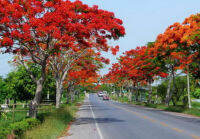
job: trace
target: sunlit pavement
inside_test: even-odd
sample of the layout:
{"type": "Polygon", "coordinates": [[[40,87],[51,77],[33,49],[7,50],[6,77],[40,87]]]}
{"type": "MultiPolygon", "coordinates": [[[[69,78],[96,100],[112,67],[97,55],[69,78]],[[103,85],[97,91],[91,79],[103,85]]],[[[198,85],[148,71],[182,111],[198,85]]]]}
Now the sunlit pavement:
{"type": "Polygon", "coordinates": [[[84,105],[79,110],[77,119],[72,125],[69,132],[69,136],[63,138],[72,139],[200,139],[200,119],[198,118],[173,114],[159,110],[151,109],[146,108],[127,104],[122,104],[117,102],[111,101],[104,101],[95,94],[91,94],[86,97],[84,105]]]}

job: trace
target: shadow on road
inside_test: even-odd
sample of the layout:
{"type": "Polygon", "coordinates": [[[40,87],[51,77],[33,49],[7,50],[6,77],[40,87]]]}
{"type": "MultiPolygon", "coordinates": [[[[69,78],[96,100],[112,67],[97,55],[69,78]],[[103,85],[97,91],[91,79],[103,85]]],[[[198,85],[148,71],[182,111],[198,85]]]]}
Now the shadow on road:
{"type": "MultiPolygon", "coordinates": [[[[101,107],[103,108],[99,107],[95,107],[97,108],[93,108],[93,110],[99,110],[97,111],[101,110],[103,111],[106,110],[112,110],[109,108],[105,108],[101,107]]],[[[86,108],[80,108],[79,111],[90,111],[90,108],[88,107],[84,107],[86,108]]]]}
{"type": "Polygon", "coordinates": [[[125,121],[114,118],[95,118],[95,121],[94,118],[86,117],[84,118],[78,118],[74,123],[74,125],[78,125],[85,124],[96,123],[94,122],[99,123],[108,123],[119,122],[123,122],[125,121]]]}

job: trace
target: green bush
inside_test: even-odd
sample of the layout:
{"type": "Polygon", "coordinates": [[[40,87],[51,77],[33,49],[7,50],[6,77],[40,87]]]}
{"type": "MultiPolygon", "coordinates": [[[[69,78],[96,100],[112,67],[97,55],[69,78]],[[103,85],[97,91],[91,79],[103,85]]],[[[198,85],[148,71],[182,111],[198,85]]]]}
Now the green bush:
{"type": "Polygon", "coordinates": [[[29,128],[29,129],[34,127],[40,124],[40,121],[36,119],[32,118],[27,118],[29,119],[26,119],[27,124],[28,122],[29,128]]]}
{"type": "Polygon", "coordinates": [[[168,107],[164,110],[175,112],[180,112],[180,113],[184,111],[186,109],[182,106],[170,106],[168,107]]]}
{"type": "Polygon", "coordinates": [[[23,120],[24,121],[17,122],[10,125],[11,129],[12,129],[14,134],[18,136],[22,135],[24,131],[26,131],[27,130],[29,125],[28,124],[27,122],[23,120]]]}
{"type": "Polygon", "coordinates": [[[36,119],[32,118],[28,118],[23,120],[22,121],[11,124],[10,127],[14,134],[18,136],[20,136],[24,133],[23,132],[34,127],[40,123],[40,121],[36,119]]]}
{"type": "Polygon", "coordinates": [[[5,138],[6,139],[6,136],[11,133],[11,129],[9,128],[0,127],[0,139],[4,139],[5,138]]]}
{"type": "Polygon", "coordinates": [[[197,88],[193,93],[192,91],[192,96],[195,98],[200,99],[200,88],[197,88]]]}

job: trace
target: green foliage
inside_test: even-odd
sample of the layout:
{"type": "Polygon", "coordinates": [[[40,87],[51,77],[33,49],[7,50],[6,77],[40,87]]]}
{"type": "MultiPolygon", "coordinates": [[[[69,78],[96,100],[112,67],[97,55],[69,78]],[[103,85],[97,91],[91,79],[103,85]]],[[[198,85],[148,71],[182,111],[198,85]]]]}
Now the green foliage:
{"type": "MultiPolygon", "coordinates": [[[[174,88],[174,92],[172,89],[173,89],[173,81],[171,84],[171,91],[173,91],[172,99],[173,105],[177,105],[178,102],[182,102],[183,105],[187,105],[187,81],[186,76],[179,76],[175,78],[174,88]]],[[[164,101],[166,97],[167,90],[168,84],[168,82],[170,81],[166,80],[156,87],[157,89],[157,90],[156,94],[160,97],[162,102],[164,102],[164,101]]]]}
{"type": "Polygon", "coordinates": [[[167,87],[168,81],[166,81],[164,82],[157,87],[157,90],[156,95],[157,93],[159,97],[160,97],[162,102],[164,102],[166,95],[167,91],[167,87]]]}
{"type": "Polygon", "coordinates": [[[29,125],[28,124],[27,122],[23,120],[24,121],[17,122],[10,125],[10,127],[13,131],[14,134],[18,136],[21,136],[25,130],[27,130],[29,125]]]}
{"type": "Polygon", "coordinates": [[[16,71],[10,72],[5,80],[6,81],[7,91],[7,98],[13,99],[21,101],[31,100],[33,97],[33,96],[35,89],[34,83],[31,79],[29,75],[26,71],[24,67],[18,67],[18,69],[16,71]]]}
{"type": "Polygon", "coordinates": [[[13,123],[6,127],[1,126],[0,129],[0,138],[4,139],[8,134],[12,134],[10,133],[12,132],[19,137],[25,132],[23,131],[25,131],[34,127],[41,123],[38,119],[30,118],[29,118],[22,120],[23,121],[13,123]]]}
{"type": "Polygon", "coordinates": [[[186,76],[178,76],[177,78],[176,76],[175,83],[175,87],[172,97],[172,101],[175,106],[179,101],[182,101],[184,106],[186,106],[188,101],[187,100],[187,81],[186,76]]]}
{"type": "Polygon", "coordinates": [[[11,129],[7,127],[8,128],[2,127],[0,127],[0,139],[6,139],[7,137],[6,136],[11,133],[11,129]]]}
{"type": "Polygon", "coordinates": [[[40,124],[42,122],[37,119],[33,118],[27,118],[26,120],[27,124],[28,122],[29,128],[30,129],[40,124]]]}
{"type": "MultiPolygon", "coordinates": [[[[8,98],[11,99],[22,102],[22,101],[26,101],[31,100],[33,99],[36,88],[36,84],[35,84],[26,70],[23,66],[19,66],[15,71],[9,73],[5,79],[4,79],[0,77],[0,103],[3,103],[4,100],[8,98]]],[[[48,92],[50,94],[50,98],[51,100],[55,99],[55,89],[56,91],[55,82],[53,76],[51,73],[49,73],[46,78],[43,89],[43,98],[46,98],[48,92]]],[[[31,70],[35,75],[35,77],[39,77],[40,73],[39,72],[40,67],[32,65],[29,66],[31,66],[31,70]]]]}
{"type": "Polygon", "coordinates": [[[51,113],[41,114],[37,116],[39,116],[38,118],[44,121],[41,125],[36,128],[31,129],[33,130],[26,131],[22,138],[41,138],[41,135],[43,139],[56,138],[60,135],[61,135],[68,125],[69,122],[73,120],[74,120],[76,111],[78,110],[76,104],[81,102],[84,100],[84,96],[83,93],[80,97],[75,99],[75,102],[67,105],[63,105],[58,109],[53,110],[51,113]]]}
{"type": "Polygon", "coordinates": [[[25,131],[34,127],[34,126],[38,126],[36,125],[40,124],[40,121],[36,119],[32,118],[28,118],[23,120],[22,121],[11,124],[10,127],[14,134],[18,136],[21,136],[24,132],[25,131]]]}
{"type": "Polygon", "coordinates": [[[7,96],[7,92],[6,83],[4,79],[0,76],[0,104],[2,104],[4,100],[7,96]]]}
{"type": "Polygon", "coordinates": [[[100,88],[100,90],[105,91],[107,91],[109,93],[113,91],[113,87],[109,86],[111,85],[106,84],[102,84],[100,88]]]}
{"type": "Polygon", "coordinates": [[[192,96],[197,99],[200,99],[200,88],[196,88],[196,90],[192,92],[191,93],[192,96]]]}
{"type": "Polygon", "coordinates": [[[27,112],[23,111],[24,112],[19,111],[14,113],[15,115],[14,116],[14,120],[13,117],[13,113],[11,112],[2,112],[0,118],[0,127],[4,127],[5,128],[9,127],[9,125],[15,122],[17,122],[21,121],[27,117],[27,112]]]}
{"type": "Polygon", "coordinates": [[[200,110],[200,102],[192,102],[192,108],[196,108],[200,110]]]}

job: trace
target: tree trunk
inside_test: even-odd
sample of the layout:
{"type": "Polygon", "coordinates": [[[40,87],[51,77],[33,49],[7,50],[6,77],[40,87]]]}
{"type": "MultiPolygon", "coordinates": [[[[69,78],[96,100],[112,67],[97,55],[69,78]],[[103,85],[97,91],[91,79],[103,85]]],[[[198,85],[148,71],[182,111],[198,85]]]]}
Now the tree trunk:
{"type": "Polygon", "coordinates": [[[132,102],[132,92],[129,86],[129,92],[128,90],[129,94],[129,102],[132,102]]]}
{"type": "Polygon", "coordinates": [[[136,86],[136,90],[134,90],[135,94],[134,98],[135,96],[135,101],[138,102],[138,89],[136,86]]]}
{"type": "Polygon", "coordinates": [[[140,102],[139,97],[140,94],[138,82],[136,84],[136,102],[140,102]]]}
{"type": "Polygon", "coordinates": [[[171,80],[171,81],[169,81],[168,87],[170,87],[169,90],[167,90],[167,96],[166,96],[166,105],[169,106],[169,102],[170,102],[170,100],[172,99],[172,95],[173,95],[175,89],[175,75],[174,75],[175,73],[174,73],[174,69],[172,69],[172,72],[170,76],[170,79],[169,80],[171,80]],[[172,90],[171,90],[171,83],[173,79],[172,90]],[[169,92],[168,92],[169,91],[169,92]]]}
{"type": "MultiPolygon", "coordinates": [[[[174,95],[175,87],[175,80],[176,82],[174,72],[173,70],[172,75],[173,83],[172,90],[170,94],[170,101],[172,98],[173,93],[174,95]]],[[[175,105],[176,101],[177,100],[173,100],[173,104],[175,107],[176,103],[175,105]]]]}
{"type": "Polygon", "coordinates": [[[187,85],[188,99],[188,104],[189,108],[191,108],[191,104],[190,91],[190,83],[189,70],[189,66],[188,66],[187,79],[187,85]]]}
{"type": "Polygon", "coordinates": [[[74,101],[74,90],[73,85],[70,89],[71,102],[72,104],[74,101]]]}
{"type": "Polygon", "coordinates": [[[151,84],[152,82],[150,78],[148,85],[149,91],[148,103],[152,103],[152,88],[151,84]]]}
{"type": "Polygon", "coordinates": [[[70,96],[68,91],[66,95],[67,98],[66,101],[66,104],[69,104],[70,100],[70,96]]]}
{"type": "Polygon", "coordinates": [[[79,100],[80,97],[80,93],[81,92],[77,91],[77,96],[79,100]]]}
{"type": "Polygon", "coordinates": [[[15,98],[14,101],[14,105],[13,103],[14,106],[12,107],[16,108],[16,102],[17,102],[15,98]]]}
{"type": "Polygon", "coordinates": [[[30,102],[29,107],[29,116],[35,118],[36,118],[37,114],[37,107],[39,104],[41,100],[41,95],[43,88],[44,78],[41,77],[39,80],[38,79],[36,85],[37,85],[36,87],[36,91],[34,99],[30,102]]]}
{"type": "Polygon", "coordinates": [[[74,101],[74,92],[73,91],[69,94],[71,94],[71,103],[75,102],[74,101]]]}
{"type": "Polygon", "coordinates": [[[120,98],[122,94],[122,90],[120,85],[120,89],[119,96],[120,98]]]}
{"type": "Polygon", "coordinates": [[[70,100],[70,85],[67,89],[66,96],[67,100],[66,98],[66,104],[69,104],[70,100]]]}
{"type": "Polygon", "coordinates": [[[5,103],[8,107],[10,103],[10,100],[9,99],[5,99],[5,103]]]}
{"type": "Polygon", "coordinates": [[[60,79],[56,79],[56,108],[59,108],[60,106],[61,101],[62,91],[63,86],[61,85],[64,84],[60,81],[58,80],[60,79]]]}
{"type": "Polygon", "coordinates": [[[170,73],[169,77],[169,81],[167,89],[167,92],[165,102],[166,105],[169,106],[169,103],[171,99],[170,97],[171,95],[171,86],[172,78],[172,74],[170,73]]]}

